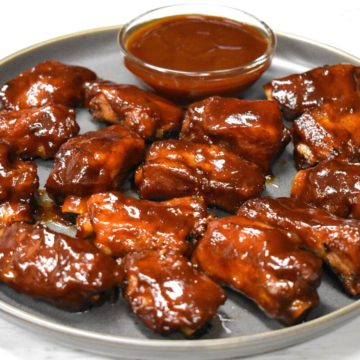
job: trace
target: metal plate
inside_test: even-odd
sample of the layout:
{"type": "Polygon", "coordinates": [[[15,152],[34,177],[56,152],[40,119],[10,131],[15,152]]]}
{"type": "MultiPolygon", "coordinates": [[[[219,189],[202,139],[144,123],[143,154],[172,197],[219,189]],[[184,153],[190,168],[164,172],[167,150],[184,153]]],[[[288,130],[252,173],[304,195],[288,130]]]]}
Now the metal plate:
{"type": "MultiPolygon", "coordinates": [[[[319,306],[311,312],[305,323],[288,328],[284,328],[275,321],[268,319],[255,305],[239,294],[229,291],[229,299],[201,337],[197,339],[185,340],[179,335],[164,337],[154,334],[146,329],[129,311],[121,299],[114,305],[108,304],[85,313],[75,314],[62,311],[44,303],[19,294],[0,284],[0,309],[3,315],[27,328],[40,333],[64,344],[89,351],[128,358],[155,359],[223,359],[256,354],[296,344],[324,333],[360,313],[360,302],[345,295],[339,282],[326,272],[319,290],[321,300],[319,306]]],[[[5,59],[0,62],[0,84],[15,76],[20,72],[46,59],[56,59],[66,63],[82,65],[91,68],[102,78],[125,83],[136,83],[135,79],[123,66],[120,52],[116,42],[119,26],[83,32],[49,41],[24,50],[5,59]]],[[[301,72],[319,65],[346,62],[360,65],[360,60],[335,49],[306,40],[284,34],[278,34],[278,47],[272,66],[262,77],[243,97],[255,99],[263,97],[262,84],[274,78],[292,73],[301,72]]],[[[289,145],[274,167],[274,179],[267,184],[266,193],[275,196],[288,196],[291,182],[295,171],[292,159],[292,149],[289,145]]],[[[104,125],[92,119],[87,110],[79,110],[77,116],[82,132],[96,129],[104,125]]],[[[41,184],[43,184],[52,165],[52,161],[38,161],[41,184]]]]}

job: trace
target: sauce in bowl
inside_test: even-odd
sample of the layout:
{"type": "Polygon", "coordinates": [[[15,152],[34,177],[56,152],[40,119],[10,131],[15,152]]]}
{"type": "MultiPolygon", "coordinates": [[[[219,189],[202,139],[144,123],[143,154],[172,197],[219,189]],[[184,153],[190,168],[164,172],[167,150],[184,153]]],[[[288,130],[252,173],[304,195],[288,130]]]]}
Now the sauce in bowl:
{"type": "Polygon", "coordinates": [[[181,101],[191,101],[213,95],[236,95],[256,81],[269,66],[275,49],[275,36],[268,26],[254,17],[239,10],[220,6],[207,7],[205,13],[194,13],[190,11],[195,5],[179,6],[162,8],[146,13],[133,20],[122,28],[119,35],[120,46],[125,56],[124,61],[126,67],[144,83],[164,96],[181,101]]]}
{"type": "Polygon", "coordinates": [[[198,15],[179,15],[156,20],[144,25],[130,35],[125,45],[129,52],[145,62],[160,67],[174,70],[203,72],[209,71],[230,69],[250,63],[264,54],[268,46],[268,42],[265,37],[256,27],[221,17],[198,15]]]}

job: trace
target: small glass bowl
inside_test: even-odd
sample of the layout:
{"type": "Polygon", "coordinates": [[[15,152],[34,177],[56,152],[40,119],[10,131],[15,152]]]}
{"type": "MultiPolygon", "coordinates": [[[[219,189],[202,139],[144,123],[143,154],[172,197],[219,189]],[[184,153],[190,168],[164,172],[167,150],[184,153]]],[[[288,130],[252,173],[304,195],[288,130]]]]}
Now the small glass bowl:
{"type": "Polygon", "coordinates": [[[270,65],[276,46],[276,39],[275,35],[268,25],[251,15],[238,9],[219,5],[201,4],[167,6],[152,10],[137,17],[124,25],[120,31],[118,40],[124,57],[124,65],[145,84],[157,92],[168,98],[183,101],[189,101],[213,95],[237,95],[255,82],[270,65]],[[268,42],[268,46],[264,54],[245,65],[227,69],[201,72],[195,71],[180,71],[156,66],[145,62],[128,51],[126,45],[128,37],[142,25],[165,17],[190,14],[208,15],[226,18],[254,26],[264,35],[268,42]]]}

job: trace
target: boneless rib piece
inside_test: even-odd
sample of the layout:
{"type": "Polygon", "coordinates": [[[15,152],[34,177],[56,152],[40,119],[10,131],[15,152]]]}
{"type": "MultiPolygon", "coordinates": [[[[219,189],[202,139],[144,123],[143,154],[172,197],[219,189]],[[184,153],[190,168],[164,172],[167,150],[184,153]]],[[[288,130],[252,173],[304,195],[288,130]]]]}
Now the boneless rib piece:
{"type": "Polygon", "coordinates": [[[0,142],[0,201],[9,200],[18,200],[31,198],[34,194],[38,187],[37,167],[35,163],[30,161],[21,161],[16,155],[11,146],[3,142],[0,142]]]}
{"type": "Polygon", "coordinates": [[[0,203],[0,229],[16,222],[23,222],[32,223],[34,219],[32,211],[32,205],[30,199],[27,199],[18,201],[14,200],[6,201],[0,203]]]}
{"type": "Polygon", "coordinates": [[[326,211],[307,204],[302,204],[290,198],[280,198],[276,199],[268,198],[259,198],[247,201],[239,210],[239,214],[255,220],[283,228],[284,230],[293,232],[301,238],[305,248],[311,251],[328,263],[334,272],[342,282],[347,292],[352,295],[358,295],[360,292],[360,221],[343,219],[330,214],[326,211]]]}
{"type": "Polygon", "coordinates": [[[0,136],[2,140],[10,143],[19,155],[24,158],[31,158],[40,157],[44,159],[48,159],[54,157],[60,146],[69,139],[77,135],[79,131],[79,127],[75,119],[75,111],[59,104],[52,104],[37,108],[24,109],[19,111],[13,110],[4,110],[0,111],[0,136]]]}
{"type": "Polygon", "coordinates": [[[84,67],[67,65],[58,61],[48,60],[38,64],[34,67],[21,73],[16,77],[3,85],[0,90],[0,103],[5,109],[18,110],[33,107],[39,107],[51,103],[61,104],[70,107],[82,106],[84,99],[84,83],[96,79],[96,74],[90,70],[84,67]]]}
{"type": "Polygon", "coordinates": [[[282,78],[273,80],[264,86],[265,93],[267,98],[275,100],[279,103],[286,117],[290,119],[294,118],[300,115],[304,112],[327,102],[334,102],[344,99],[351,99],[360,87],[360,68],[349,64],[338,64],[336,65],[319,67],[303,73],[290,75],[282,78]]]}
{"type": "Polygon", "coordinates": [[[322,161],[337,157],[356,162],[360,161],[360,93],[349,100],[344,100],[332,103],[328,103],[307,112],[294,121],[291,129],[294,143],[294,150],[295,160],[297,168],[305,168],[313,166],[322,161]]]}
{"type": "Polygon", "coordinates": [[[62,198],[68,195],[86,196],[98,192],[116,189],[132,167],[136,166],[143,158],[145,145],[143,140],[135,133],[119,125],[114,125],[101,130],[88,132],[72,139],[63,144],[60,149],[55,158],[55,164],[49,175],[46,185],[47,191],[54,197],[62,198]]]}
{"type": "Polygon", "coordinates": [[[95,246],[86,240],[75,239],[63,234],[53,232],[40,225],[34,225],[19,223],[11,225],[3,230],[0,236],[0,280],[16,290],[27,295],[51,303],[56,306],[71,311],[82,311],[94,305],[100,304],[107,299],[111,299],[116,288],[122,283],[122,272],[120,267],[114,259],[99,252],[95,246]]]}
{"type": "Polygon", "coordinates": [[[98,81],[86,84],[86,105],[94,117],[113,123],[119,123],[132,129],[145,139],[150,140],[155,138],[159,139],[165,136],[180,130],[183,113],[182,108],[159,96],[141,89],[136,86],[128,84],[116,84],[109,81],[98,81]]]}
{"type": "Polygon", "coordinates": [[[126,197],[118,192],[106,192],[93,195],[86,199],[82,199],[74,196],[67,197],[62,208],[63,212],[80,214],[77,218],[77,237],[92,237],[95,244],[102,252],[114,256],[123,256],[130,252],[143,250],[164,249],[177,251],[181,253],[188,253],[192,245],[190,240],[199,238],[205,230],[207,211],[205,203],[201,197],[189,197],[174,199],[162,202],[156,202],[126,197]]]}
{"type": "Polygon", "coordinates": [[[205,235],[199,242],[193,254],[193,262],[199,266],[204,272],[214,280],[239,291],[254,301],[269,317],[277,319],[286,324],[291,324],[303,318],[306,313],[318,303],[318,295],[316,289],[320,282],[322,263],[320,259],[308,252],[300,249],[301,243],[297,236],[258,221],[239,216],[232,216],[210,221],[205,235]]]}
{"type": "Polygon", "coordinates": [[[203,196],[208,205],[214,205],[229,211],[235,211],[244,200],[257,196],[263,190],[264,182],[264,175],[257,165],[242,158],[225,149],[215,145],[199,144],[176,140],[166,140],[153,143],[146,156],[145,164],[138,169],[135,176],[135,181],[141,196],[147,199],[166,199],[191,195],[203,196]]]}
{"type": "Polygon", "coordinates": [[[346,218],[348,217],[360,219],[360,164],[356,163],[350,163],[344,160],[334,159],[325,161],[312,168],[299,171],[294,178],[290,196],[296,200],[322,208],[335,215],[346,218]]]}
{"type": "Polygon", "coordinates": [[[191,263],[179,253],[162,251],[145,251],[128,254],[124,259],[124,287],[123,294],[133,312],[153,331],[161,333],[168,333],[180,330],[184,335],[189,336],[201,328],[214,317],[219,306],[225,302],[226,296],[222,288],[204,274],[192,267],[191,263]]]}
{"type": "Polygon", "coordinates": [[[37,165],[33,162],[20,160],[11,146],[3,142],[0,142],[0,228],[14,222],[20,221],[31,222],[32,220],[32,201],[35,193],[39,186],[39,182],[37,174],[37,165]]]}
{"type": "Polygon", "coordinates": [[[214,144],[225,148],[246,159],[255,163],[266,172],[270,172],[270,167],[272,162],[282,149],[286,146],[290,139],[289,132],[284,126],[282,119],[282,114],[276,101],[258,100],[242,100],[233,98],[211,97],[201,101],[197,102],[191,105],[186,112],[181,132],[181,139],[199,143],[214,144]]]}

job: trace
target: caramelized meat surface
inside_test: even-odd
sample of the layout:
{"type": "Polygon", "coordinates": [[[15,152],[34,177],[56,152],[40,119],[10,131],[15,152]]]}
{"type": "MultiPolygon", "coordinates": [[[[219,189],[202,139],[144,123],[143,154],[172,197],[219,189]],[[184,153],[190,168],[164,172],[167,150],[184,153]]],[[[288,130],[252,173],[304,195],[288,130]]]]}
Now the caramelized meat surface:
{"type": "Polygon", "coordinates": [[[309,205],[298,203],[294,199],[286,198],[273,199],[271,198],[259,198],[247,201],[239,210],[238,214],[248,217],[248,218],[280,227],[287,231],[291,231],[298,235],[302,240],[304,246],[329,264],[333,271],[338,275],[348,293],[352,295],[356,295],[360,294],[360,222],[357,220],[348,220],[336,217],[324,210],[309,205]]]}
{"type": "Polygon", "coordinates": [[[79,131],[79,127],[75,119],[75,111],[62,105],[52,104],[37,108],[26,109],[17,111],[9,110],[0,111],[0,136],[2,140],[10,143],[19,155],[26,158],[40,157],[44,159],[48,159],[54,157],[60,146],[69,139],[77,135],[79,131]]]}
{"type": "Polygon", "coordinates": [[[360,219],[360,164],[351,163],[337,159],[333,159],[324,162],[312,168],[299,171],[294,178],[290,196],[296,200],[322,208],[335,215],[346,218],[348,217],[360,219]]]}
{"type": "Polygon", "coordinates": [[[28,199],[32,197],[39,186],[37,174],[37,167],[35,163],[28,161],[26,162],[16,158],[12,149],[9,145],[3,142],[0,142],[0,202],[8,200],[15,200],[28,199]]]}
{"type": "Polygon", "coordinates": [[[223,148],[213,145],[189,143],[184,141],[174,140],[167,140],[153,143],[146,157],[145,164],[136,171],[135,181],[143,198],[150,199],[167,199],[192,195],[203,196],[208,205],[214,205],[229,211],[235,211],[244,200],[257,196],[263,190],[264,182],[264,175],[257,165],[247,161],[223,148]]]}
{"type": "Polygon", "coordinates": [[[294,152],[297,168],[305,168],[316,164],[322,161],[333,158],[337,156],[353,161],[360,161],[360,92],[358,96],[354,96],[351,100],[341,101],[334,103],[329,103],[305,113],[293,122],[292,131],[294,143],[294,152]]]}
{"type": "Polygon", "coordinates": [[[207,210],[203,199],[190,197],[175,199],[163,202],[156,202],[127,198],[118,192],[108,192],[91,195],[88,199],[81,199],[74,197],[68,197],[65,201],[62,208],[62,212],[73,212],[81,214],[77,219],[78,237],[86,237],[95,235],[94,243],[102,252],[116,257],[125,255],[130,252],[136,251],[162,249],[173,250],[182,253],[188,253],[192,244],[188,241],[194,238],[199,238],[205,230],[207,210]]]}
{"type": "Polygon", "coordinates": [[[241,292],[254,301],[269,317],[277,319],[286,324],[291,324],[299,320],[313,307],[318,303],[318,295],[316,289],[320,282],[322,263],[320,259],[308,252],[300,249],[300,241],[294,234],[290,234],[277,228],[240,216],[232,216],[210,221],[205,235],[199,242],[193,254],[193,262],[199,265],[202,270],[214,280],[241,292]]]}
{"type": "Polygon", "coordinates": [[[138,164],[143,158],[145,145],[143,140],[135,133],[119,125],[114,125],[98,131],[88,132],[75,138],[71,139],[62,145],[55,158],[55,163],[46,183],[46,188],[49,194],[55,197],[62,198],[68,195],[86,196],[98,192],[116,189],[132,167],[138,164]]]}
{"type": "Polygon", "coordinates": [[[32,208],[31,199],[22,199],[20,200],[15,200],[5,201],[0,203],[0,229],[16,222],[23,222],[32,223],[33,221],[32,208]]]}
{"type": "Polygon", "coordinates": [[[21,73],[15,78],[9,81],[0,88],[0,103],[4,109],[17,110],[33,107],[40,107],[46,104],[52,103],[61,104],[70,107],[82,106],[84,99],[84,83],[96,79],[96,74],[88,69],[78,66],[70,66],[57,61],[49,60],[43,62],[28,70],[21,73]]]}
{"type": "Polygon", "coordinates": [[[39,186],[39,182],[37,174],[37,165],[33,162],[25,162],[17,158],[12,148],[6,143],[0,142],[0,228],[8,224],[19,221],[32,222],[31,206],[31,202],[35,193],[39,186]]]}
{"type": "Polygon", "coordinates": [[[162,138],[166,135],[180,130],[183,113],[182,109],[176,105],[161,97],[141,89],[133,85],[125,84],[116,84],[109,81],[99,81],[90,83],[86,85],[86,105],[94,117],[113,123],[119,123],[137,132],[142,138],[147,139],[162,138]]]}
{"type": "Polygon", "coordinates": [[[291,119],[300,115],[304,112],[327,102],[334,102],[344,99],[351,99],[360,87],[360,68],[349,64],[339,64],[331,66],[327,65],[313,69],[301,74],[295,74],[271,81],[264,86],[265,93],[267,98],[275,100],[279,103],[286,117],[291,119]]]}
{"type": "Polygon", "coordinates": [[[114,259],[99,252],[94,245],[85,240],[74,239],[62,234],[53,232],[40,225],[33,225],[18,223],[5,228],[0,237],[0,280],[18,291],[53,304],[58,307],[71,311],[81,311],[102,302],[113,295],[114,289],[121,284],[122,276],[121,268],[114,259]]]}
{"type": "Polygon", "coordinates": [[[180,254],[175,252],[144,251],[128,254],[124,259],[125,287],[123,293],[132,310],[151,330],[161,333],[168,333],[180,330],[184,335],[189,336],[201,328],[215,316],[218,307],[225,302],[226,296],[224,290],[205,275],[192,267],[190,262],[180,254]]]}
{"type": "Polygon", "coordinates": [[[194,142],[213,144],[223,147],[241,156],[247,160],[254,162],[266,172],[270,170],[270,165],[274,159],[289,141],[289,132],[284,126],[281,113],[278,105],[275,101],[253,100],[243,100],[232,98],[211,97],[202,101],[192,104],[188,109],[186,113],[181,132],[181,139],[194,142]]]}

